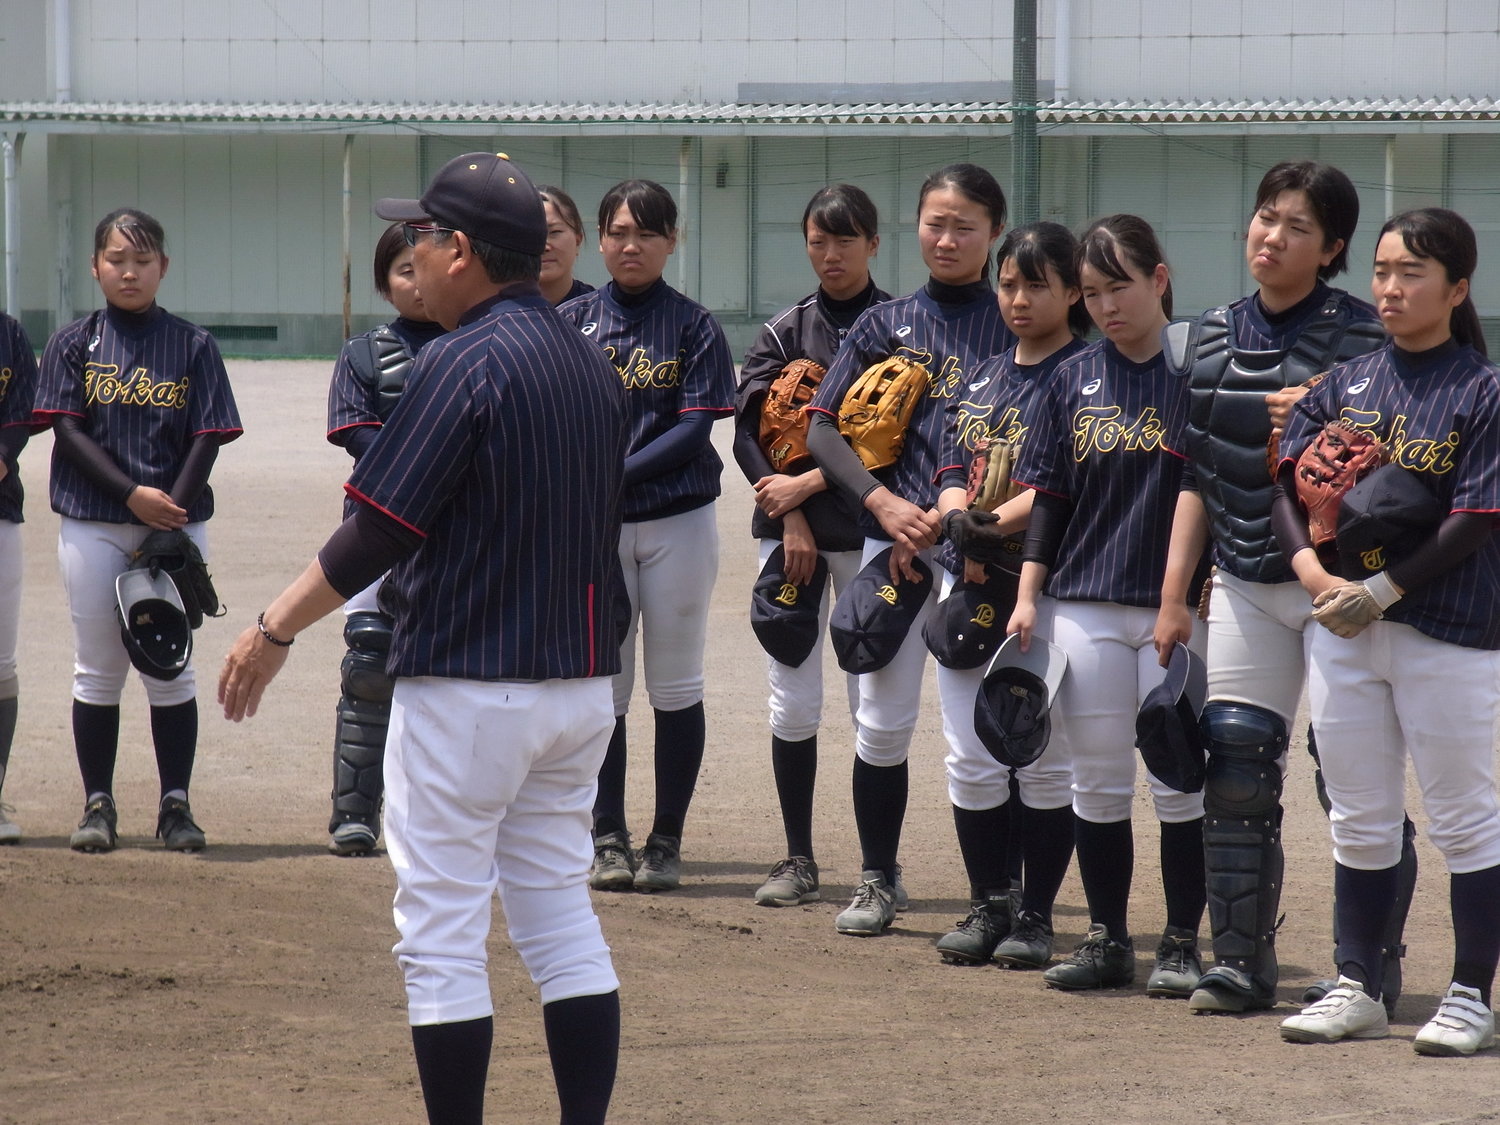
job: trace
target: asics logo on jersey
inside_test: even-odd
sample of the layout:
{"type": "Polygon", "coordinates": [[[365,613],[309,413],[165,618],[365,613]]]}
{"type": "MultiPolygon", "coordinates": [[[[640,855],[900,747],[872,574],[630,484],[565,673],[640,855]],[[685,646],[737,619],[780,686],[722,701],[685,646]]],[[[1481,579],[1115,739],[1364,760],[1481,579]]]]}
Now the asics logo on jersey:
{"type": "Polygon", "coordinates": [[[879,588],[876,592],[876,596],[883,600],[889,605],[895,606],[898,600],[898,595],[894,586],[888,584],[879,588]]]}
{"type": "Polygon", "coordinates": [[[991,378],[987,377],[974,383],[968,384],[968,390],[971,392],[975,392],[981,389],[991,381],[991,378]]]}
{"type": "Polygon", "coordinates": [[[1098,392],[1102,384],[1102,379],[1095,379],[1081,388],[1081,394],[1090,395],[1098,392]]]}
{"type": "Polygon", "coordinates": [[[96,334],[91,340],[87,347],[87,351],[91,352],[96,349],[100,342],[100,336],[96,334]]]}
{"type": "Polygon", "coordinates": [[[1128,452],[1161,450],[1164,446],[1165,427],[1155,408],[1149,406],[1137,417],[1127,422],[1122,420],[1122,409],[1117,406],[1085,408],[1075,413],[1073,427],[1075,461],[1083,462],[1091,452],[1108,453],[1120,450],[1128,452]]]}
{"type": "Polygon", "coordinates": [[[988,603],[984,603],[977,607],[975,616],[970,619],[970,623],[988,629],[994,626],[996,617],[994,605],[988,603]]]}
{"type": "Polygon", "coordinates": [[[912,331],[912,327],[909,325],[903,325],[895,330],[896,337],[903,338],[909,335],[912,331]]]}
{"type": "Polygon", "coordinates": [[[776,596],[773,600],[778,603],[787,607],[794,607],[798,600],[798,588],[789,582],[782,584],[776,596]]]}
{"type": "Polygon", "coordinates": [[[1348,387],[1347,393],[1352,394],[1358,394],[1362,392],[1369,386],[1370,378],[1366,377],[1348,387]]]}
{"type": "Polygon", "coordinates": [[[594,334],[597,328],[597,322],[588,322],[581,326],[580,331],[586,336],[590,336],[594,334]]]}
{"type": "Polygon", "coordinates": [[[154,382],[144,367],[138,368],[130,375],[122,379],[117,365],[88,363],[84,367],[85,397],[86,405],[107,405],[111,404],[164,407],[185,410],[189,381],[186,376],[175,382],[154,382]]]}
{"type": "Polygon", "coordinates": [[[644,347],[637,347],[622,364],[616,361],[617,354],[614,346],[605,348],[606,354],[621,376],[623,384],[627,390],[647,389],[668,389],[677,387],[680,383],[681,375],[680,357],[653,364],[644,347]]]}

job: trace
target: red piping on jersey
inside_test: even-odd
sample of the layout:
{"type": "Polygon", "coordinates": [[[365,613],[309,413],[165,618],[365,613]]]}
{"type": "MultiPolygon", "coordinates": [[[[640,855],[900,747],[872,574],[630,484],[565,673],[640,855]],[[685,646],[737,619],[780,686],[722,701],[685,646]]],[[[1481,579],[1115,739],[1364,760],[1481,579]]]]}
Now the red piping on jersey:
{"type": "Polygon", "coordinates": [[[838,416],[836,411],[823,407],[816,406],[809,404],[804,407],[804,410],[811,412],[817,412],[826,414],[836,419],[838,416]]]}
{"type": "Polygon", "coordinates": [[[366,427],[370,427],[381,428],[382,424],[380,421],[360,421],[341,426],[328,431],[326,437],[329,442],[335,444],[333,435],[357,428],[366,427]]]}
{"type": "Polygon", "coordinates": [[[34,410],[34,415],[42,429],[52,427],[55,416],[64,415],[84,419],[88,417],[84,413],[55,409],[34,410]]]}
{"type": "Polygon", "coordinates": [[[934,475],[932,479],[934,483],[938,482],[943,475],[951,471],[965,471],[965,466],[958,464],[954,464],[941,467],[934,475]]]}
{"type": "Polygon", "coordinates": [[[367,504],[383,514],[424,539],[428,538],[425,532],[401,518],[369,497],[360,492],[352,484],[345,483],[344,488],[347,493],[359,502],[367,504]]]}
{"type": "Polygon", "coordinates": [[[206,435],[229,435],[222,438],[220,444],[227,444],[241,436],[244,432],[242,428],[223,428],[221,429],[208,429],[194,432],[192,436],[196,437],[206,435]]]}
{"type": "Polygon", "coordinates": [[[1068,494],[1053,491],[1022,481],[1013,481],[1017,486],[1030,489],[1037,492],[1071,501],[1072,497],[1068,494]]]}
{"type": "Polygon", "coordinates": [[[722,408],[714,407],[701,406],[684,408],[678,412],[684,414],[697,411],[705,411],[722,415],[729,415],[735,412],[733,407],[726,407],[722,408]]]}
{"type": "Polygon", "coordinates": [[[592,678],[594,674],[596,658],[596,650],[594,628],[594,599],[595,587],[593,583],[589,583],[587,589],[589,653],[588,676],[592,678]]]}

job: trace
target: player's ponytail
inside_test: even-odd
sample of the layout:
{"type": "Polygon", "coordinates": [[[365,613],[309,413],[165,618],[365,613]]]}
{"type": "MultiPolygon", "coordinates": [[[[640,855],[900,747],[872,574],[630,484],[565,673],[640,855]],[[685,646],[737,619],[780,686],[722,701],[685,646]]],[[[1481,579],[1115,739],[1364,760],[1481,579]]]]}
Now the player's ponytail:
{"type": "MultiPolygon", "coordinates": [[[[1150,277],[1158,265],[1166,265],[1165,257],[1153,228],[1142,218],[1129,214],[1115,214],[1094,221],[1081,238],[1077,258],[1080,270],[1084,263],[1108,278],[1123,282],[1133,281],[1130,266],[1141,276],[1150,277]]],[[[1172,316],[1173,292],[1169,273],[1166,287],[1161,299],[1162,311],[1167,318],[1172,316]]]]}
{"type": "MultiPolygon", "coordinates": [[[[1472,280],[1478,257],[1476,236],[1470,224],[1459,214],[1449,209],[1433,207],[1407,211],[1391,217],[1381,228],[1380,236],[1393,232],[1400,234],[1405,248],[1416,256],[1438,262],[1443,268],[1450,284],[1472,280]]],[[[1471,347],[1482,355],[1487,356],[1486,342],[1471,291],[1450,313],[1450,331],[1457,344],[1471,347]]]]}
{"type": "MultiPolygon", "coordinates": [[[[972,163],[954,163],[929,175],[920,189],[917,210],[919,216],[929,192],[946,187],[956,191],[966,198],[984,208],[990,218],[992,230],[1004,227],[1007,216],[1007,203],[1004,193],[995,177],[985,169],[972,163]]],[[[980,279],[988,283],[990,263],[987,253],[980,279]]]]}
{"type": "MultiPolygon", "coordinates": [[[[1078,240],[1067,227],[1051,221],[1039,221],[1014,228],[1007,232],[995,256],[997,272],[1006,260],[1013,260],[1022,277],[1034,282],[1051,284],[1047,274],[1049,268],[1066,289],[1082,290],[1079,277],[1078,240]]],[[[1068,326],[1073,335],[1079,338],[1087,337],[1092,327],[1092,321],[1081,298],[1074,301],[1068,308],[1068,326]]]]}

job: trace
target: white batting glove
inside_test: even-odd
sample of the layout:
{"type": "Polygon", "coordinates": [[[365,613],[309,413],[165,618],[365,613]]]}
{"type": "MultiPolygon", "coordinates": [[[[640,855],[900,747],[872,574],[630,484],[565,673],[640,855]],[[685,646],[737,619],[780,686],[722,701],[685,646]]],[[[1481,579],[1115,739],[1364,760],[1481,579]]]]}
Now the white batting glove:
{"type": "Polygon", "coordinates": [[[1381,571],[1361,582],[1346,583],[1323,592],[1314,599],[1313,619],[1339,636],[1348,640],[1357,636],[1371,623],[1382,618],[1386,610],[1404,596],[1385,571],[1381,571]]]}

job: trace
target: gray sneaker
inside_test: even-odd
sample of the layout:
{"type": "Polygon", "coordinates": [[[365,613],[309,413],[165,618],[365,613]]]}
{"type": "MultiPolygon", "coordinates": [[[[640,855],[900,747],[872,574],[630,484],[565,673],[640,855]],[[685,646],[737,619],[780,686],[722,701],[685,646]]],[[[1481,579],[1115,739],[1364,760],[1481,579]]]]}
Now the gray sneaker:
{"type": "Polygon", "coordinates": [[[909,908],[909,896],[903,881],[903,868],[899,863],[894,866],[894,875],[890,888],[896,912],[906,912],[909,908]]]}
{"type": "Polygon", "coordinates": [[[881,871],[867,870],[862,873],[860,885],[854,889],[851,904],[836,917],[835,925],[837,932],[854,936],[878,936],[893,923],[897,909],[891,889],[881,871]]]}
{"type": "Polygon", "coordinates": [[[0,845],[15,844],[21,840],[22,834],[20,826],[10,819],[9,814],[14,812],[14,808],[8,804],[0,803],[0,845]]]}
{"type": "Polygon", "coordinates": [[[112,798],[107,795],[100,795],[87,803],[82,819],[70,838],[70,847],[81,852],[94,853],[113,851],[117,844],[117,811],[112,798]]]}
{"type": "Polygon", "coordinates": [[[168,850],[198,852],[206,846],[206,837],[202,830],[193,820],[189,804],[186,800],[169,797],[163,799],[160,808],[156,833],[168,850]]]}
{"type": "Polygon", "coordinates": [[[1147,995],[1154,998],[1188,999],[1192,996],[1203,974],[1203,967],[1197,945],[1197,933],[1169,925],[1164,931],[1158,948],[1155,967],[1148,979],[1147,995]]]}
{"type": "Polygon", "coordinates": [[[995,949],[994,960],[1003,967],[1014,969],[1037,969],[1045,967],[1051,959],[1053,948],[1054,933],[1052,925],[1039,913],[1024,910],[1017,913],[1015,924],[1011,932],[995,949]]]}
{"type": "Polygon", "coordinates": [[[1133,946],[1128,936],[1123,942],[1111,938],[1105,925],[1094,923],[1088,930],[1083,941],[1068,958],[1046,970],[1042,977],[1047,986],[1068,991],[1128,987],[1134,982],[1135,966],[1133,946]]]}
{"type": "Polygon", "coordinates": [[[767,879],[755,893],[754,900],[759,905],[777,907],[798,905],[821,900],[818,866],[809,857],[793,856],[778,862],[772,869],[767,879]]]}
{"type": "Polygon", "coordinates": [[[1011,928],[1009,896],[1003,892],[972,904],[970,914],[958,923],[955,930],[938,939],[936,947],[944,962],[960,965],[988,965],[997,946],[1011,928]]]}
{"type": "Polygon", "coordinates": [[[589,877],[589,886],[594,890],[627,891],[633,889],[636,865],[628,832],[620,831],[596,837],[594,841],[595,854],[589,877]]]}
{"type": "Polygon", "coordinates": [[[329,849],[333,854],[346,857],[369,855],[375,850],[378,835],[378,831],[370,825],[358,819],[351,819],[340,824],[331,834],[329,849]]]}
{"type": "Polygon", "coordinates": [[[632,886],[637,890],[646,893],[675,890],[680,886],[680,838],[651,833],[639,856],[632,886]]]}

